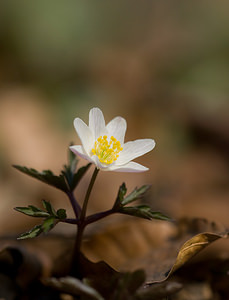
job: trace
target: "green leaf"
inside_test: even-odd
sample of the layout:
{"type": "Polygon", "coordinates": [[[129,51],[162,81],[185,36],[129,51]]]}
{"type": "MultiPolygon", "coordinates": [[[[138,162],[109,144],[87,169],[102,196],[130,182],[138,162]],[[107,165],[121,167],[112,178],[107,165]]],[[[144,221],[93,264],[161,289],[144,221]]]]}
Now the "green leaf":
{"type": "Polygon", "coordinates": [[[150,207],[146,205],[139,205],[141,206],[129,207],[120,207],[119,212],[120,213],[129,215],[133,216],[150,220],[155,219],[170,221],[170,219],[166,216],[159,212],[156,212],[152,211],[150,207]]]}
{"type": "Polygon", "coordinates": [[[125,193],[126,195],[127,189],[125,183],[123,183],[119,188],[118,194],[115,202],[113,208],[118,209],[122,206],[122,202],[124,199],[125,193]]]}
{"type": "Polygon", "coordinates": [[[39,235],[43,232],[42,227],[42,225],[37,225],[34,227],[29,231],[21,234],[17,239],[19,240],[24,239],[37,237],[39,235]]]}
{"type": "Polygon", "coordinates": [[[58,176],[53,174],[53,172],[49,170],[45,170],[41,172],[39,172],[36,170],[32,168],[29,168],[17,165],[13,165],[13,167],[22,172],[45,183],[57,188],[65,192],[68,191],[68,188],[64,177],[62,173],[58,176]]]}
{"type": "Polygon", "coordinates": [[[80,168],[74,175],[74,176],[71,188],[73,189],[71,190],[74,190],[80,181],[81,179],[84,175],[91,165],[91,163],[88,163],[87,165],[80,168]]]}
{"type": "Polygon", "coordinates": [[[42,201],[44,207],[47,211],[49,214],[49,215],[57,217],[57,214],[51,203],[45,200],[42,201]]]}
{"type": "Polygon", "coordinates": [[[24,166],[14,165],[12,166],[15,168],[23,173],[24,173],[43,182],[63,191],[67,193],[67,192],[71,192],[75,189],[77,185],[88,169],[91,164],[92,163],[86,164],[88,165],[81,167],[76,173],[76,168],[78,161],[77,156],[69,149],[68,155],[69,155],[68,161],[68,165],[64,165],[64,169],[62,170],[60,175],[56,175],[50,170],[45,170],[41,172],[38,171],[32,168],[28,168],[24,166]]]}
{"type": "Polygon", "coordinates": [[[66,219],[67,217],[66,210],[64,209],[58,209],[57,211],[57,215],[59,219],[66,219]]]}
{"type": "Polygon", "coordinates": [[[49,215],[50,214],[34,206],[30,205],[27,207],[19,207],[13,208],[17,211],[29,216],[38,217],[48,217],[49,215]]]}
{"type": "Polygon", "coordinates": [[[123,183],[120,187],[118,193],[114,206],[116,208],[118,208],[126,205],[143,197],[143,196],[148,189],[149,189],[150,185],[143,185],[143,186],[139,188],[135,188],[130,194],[125,197],[127,190],[125,183],[123,183]]]}
{"type": "Polygon", "coordinates": [[[45,233],[49,232],[57,223],[58,222],[55,217],[48,217],[50,218],[46,218],[41,226],[42,227],[42,231],[45,233]]]}
{"type": "Polygon", "coordinates": [[[68,165],[64,165],[64,170],[61,171],[62,174],[65,178],[68,184],[69,188],[69,190],[73,190],[71,188],[75,172],[78,161],[77,157],[69,148],[68,150],[68,165]]]}
{"type": "Polygon", "coordinates": [[[124,183],[120,186],[119,190],[118,195],[120,202],[122,202],[125,195],[127,191],[126,184],[124,183]]]}
{"type": "Polygon", "coordinates": [[[141,198],[142,198],[145,193],[150,187],[150,185],[143,185],[143,186],[139,188],[135,188],[132,192],[121,201],[121,204],[124,205],[128,204],[141,198]]]}
{"type": "Polygon", "coordinates": [[[15,207],[14,209],[17,211],[29,216],[36,217],[46,218],[53,217],[57,219],[64,219],[67,217],[65,209],[58,209],[57,212],[55,210],[51,204],[51,203],[45,200],[43,200],[43,205],[46,210],[46,211],[40,209],[32,205],[30,205],[27,207],[15,207]]]}
{"type": "Polygon", "coordinates": [[[66,165],[64,166],[65,170],[62,171],[62,174],[65,178],[68,184],[70,192],[71,191],[73,191],[76,187],[90,166],[92,164],[90,163],[85,166],[81,167],[75,174],[73,170],[74,169],[76,169],[71,166],[73,165],[66,166],[66,165]]]}
{"type": "Polygon", "coordinates": [[[38,225],[37,225],[27,232],[21,234],[18,238],[19,240],[22,239],[32,238],[36,237],[42,233],[44,232],[45,233],[49,232],[58,222],[58,219],[54,216],[49,216],[44,220],[42,224],[38,225]]]}

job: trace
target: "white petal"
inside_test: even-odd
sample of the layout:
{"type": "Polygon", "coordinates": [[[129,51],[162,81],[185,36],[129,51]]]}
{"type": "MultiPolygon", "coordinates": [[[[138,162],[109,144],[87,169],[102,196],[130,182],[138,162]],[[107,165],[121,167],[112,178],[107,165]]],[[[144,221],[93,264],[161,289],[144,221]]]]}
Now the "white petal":
{"type": "Polygon", "coordinates": [[[155,141],[151,139],[141,139],[137,140],[128,142],[123,145],[123,150],[119,153],[119,157],[116,162],[116,165],[121,165],[125,164],[134,159],[145,154],[146,153],[152,150],[155,146],[155,141]]]}
{"type": "Polygon", "coordinates": [[[94,163],[94,162],[85,152],[82,146],[80,145],[73,145],[75,146],[71,146],[69,147],[72,152],[84,159],[88,160],[90,162],[94,163]]]}
{"type": "Polygon", "coordinates": [[[115,165],[113,166],[112,166],[106,170],[112,171],[119,172],[143,172],[149,170],[149,169],[140,164],[134,162],[130,162],[124,165],[120,166],[115,165]]]}
{"type": "Polygon", "coordinates": [[[120,117],[116,117],[110,121],[107,125],[106,128],[107,128],[109,137],[112,136],[113,136],[122,144],[124,143],[124,139],[126,131],[127,125],[126,121],[124,118],[120,117]]]}
{"type": "Polygon", "coordinates": [[[100,136],[106,134],[105,123],[104,117],[102,111],[98,108],[92,108],[89,113],[89,127],[91,131],[93,134],[95,140],[100,136]]]}
{"type": "Polygon", "coordinates": [[[94,145],[94,141],[92,133],[90,129],[80,118],[76,118],[74,121],[74,126],[76,131],[87,154],[90,154],[90,152],[94,145]]]}

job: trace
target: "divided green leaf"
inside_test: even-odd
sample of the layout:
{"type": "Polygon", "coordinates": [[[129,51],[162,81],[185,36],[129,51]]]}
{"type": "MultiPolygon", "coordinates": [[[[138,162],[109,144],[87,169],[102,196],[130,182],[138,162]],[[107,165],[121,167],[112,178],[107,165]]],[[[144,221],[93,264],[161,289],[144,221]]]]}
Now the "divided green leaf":
{"type": "Polygon", "coordinates": [[[59,189],[65,192],[68,191],[68,188],[64,178],[63,174],[61,174],[58,176],[53,174],[53,172],[49,170],[45,170],[41,172],[39,172],[36,170],[32,168],[29,168],[17,165],[14,165],[15,168],[23,173],[24,173],[43,182],[59,189]]]}
{"type": "MultiPolygon", "coordinates": [[[[123,207],[128,204],[132,202],[142,198],[147,190],[149,189],[150,185],[143,185],[143,186],[139,188],[135,188],[130,194],[125,197],[127,190],[125,183],[123,183],[119,188],[118,194],[113,208],[119,211],[119,210],[126,211],[126,210],[123,210],[123,207]]],[[[128,212],[129,210],[129,209],[127,210],[128,212]]]]}
{"type": "Polygon", "coordinates": [[[76,168],[78,161],[77,157],[69,148],[68,151],[68,165],[64,165],[64,170],[61,171],[62,175],[64,176],[66,180],[70,190],[71,190],[73,180],[76,168]]]}
{"type": "Polygon", "coordinates": [[[49,213],[42,210],[34,206],[30,205],[27,207],[18,207],[14,208],[16,211],[20,212],[29,216],[38,217],[49,217],[49,213]]]}
{"type": "Polygon", "coordinates": [[[38,236],[42,233],[46,233],[50,231],[58,222],[58,218],[57,220],[56,218],[52,216],[45,219],[42,224],[38,225],[37,225],[27,232],[21,234],[18,238],[19,240],[23,239],[34,238],[38,236]]]}
{"type": "Polygon", "coordinates": [[[57,220],[62,220],[66,218],[67,218],[66,211],[65,209],[59,209],[56,211],[53,207],[51,203],[45,200],[42,201],[44,207],[46,211],[43,210],[32,205],[30,205],[27,207],[19,207],[13,208],[17,211],[29,216],[36,217],[46,218],[46,219],[51,217],[57,220]]]}
{"type": "Polygon", "coordinates": [[[120,202],[122,202],[127,191],[126,184],[124,183],[120,186],[119,190],[118,195],[120,202]]]}
{"type": "Polygon", "coordinates": [[[51,203],[45,200],[42,201],[44,207],[49,214],[50,215],[56,217],[57,217],[57,214],[51,203]]]}
{"type": "Polygon", "coordinates": [[[57,223],[58,222],[56,218],[54,217],[48,217],[50,218],[46,218],[41,226],[42,227],[42,231],[45,233],[49,232],[57,223]]]}
{"type": "Polygon", "coordinates": [[[121,204],[124,205],[128,204],[139,199],[143,197],[145,193],[150,187],[150,185],[143,185],[143,186],[139,188],[135,188],[132,192],[123,199],[121,200],[121,204]]]}
{"type": "Polygon", "coordinates": [[[56,175],[50,170],[45,170],[41,172],[38,171],[32,168],[28,168],[23,166],[15,165],[13,165],[13,167],[22,172],[45,183],[57,188],[65,192],[73,191],[76,187],[79,182],[86,172],[91,164],[92,163],[86,164],[88,165],[81,167],[76,173],[76,168],[78,160],[76,156],[73,152],[69,150],[69,161],[68,165],[65,165],[63,170],[62,170],[60,175],[56,175]]]}
{"type": "Polygon", "coordinates": [[[71,191],[73,191],[76,187],[88,169],[90,167],[91,163],[87,164],[87,165],[80,168],[79,169],[75,174],[72,166],[64,166],[65,170],[62,171],[62,174],[65,178],[68,184],[70,192],[71,191]]]}
{"type": "Polygon", "coordinates": [[[150,220],[155,219],[169,221],[170,219],[166,216],[159,212],[156,212],[152,211],[150,207],[146,205],[139,205],[141,206],[129,207],[120,207],[119,212],[120,213],[129,215],[133,216],[150,220]]]}
{"type": "Polygon", "coordinates": [[[43,230],[42,229],[42,225],[36,225],[36,226],[32,228],[32,229],[27,232],[21,234],[17,239],[19,240],[23,239],[32,238],[36,237],[41,234],[43,230]]]}
{"type": "Polygon", "coordinates": [[[118,210],[121,205],[122,207],[122,202],[124,199],[125,193],[126,195],[127,189],[125,183],[123,183],[119,188],[118,194],[116,200],[114,204],[114,208],[118,208],[118,210]]]}

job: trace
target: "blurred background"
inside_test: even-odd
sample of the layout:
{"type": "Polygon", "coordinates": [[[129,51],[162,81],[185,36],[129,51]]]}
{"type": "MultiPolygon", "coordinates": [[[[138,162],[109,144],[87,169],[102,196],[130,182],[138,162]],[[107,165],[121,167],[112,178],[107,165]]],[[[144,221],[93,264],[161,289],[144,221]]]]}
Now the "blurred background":
{"type": "MultiPolygon", "coordinates": [[[[60,192],[20,173],[11,167],[13,163],[42,170],[50,169],[58,173],[67,159],[67,150],[70,142],[80,143],[72,125],[75,117],[81,117],[87,124],[89,110],[93,107],[100,107],[103,111],[107,122],[117,115],[124,117],[128,124],[126,140],[142,138],[155,138],[156,149],[136,161],[150,167],[149,171],[141,174],[109,173],[100,172],[89,206],[90,213],[109,208],[113,203],[119,186],[125,180],[129,190],[146,183],[153,185],[147,199],[154,210],[159,210],[175,219],[186,216],[199,217],[219,221],[228,226],[229,204],[229,83],[229,1],[163,1],[55,1],[51,0],[29,1],[3,0],[0,5],[0,234],[17,234],[30,228],[34,221],[14,211],[12,207],[33,204],[41,206],[41,199],[50,200],[56,208],[65,207],[71,215],[68,199],[60,192]]],[[[82,199],[92,168],[75,192],[78,199],[82,199]]],[[[80,160],[79,165],[87,163],[80,160]]]]}

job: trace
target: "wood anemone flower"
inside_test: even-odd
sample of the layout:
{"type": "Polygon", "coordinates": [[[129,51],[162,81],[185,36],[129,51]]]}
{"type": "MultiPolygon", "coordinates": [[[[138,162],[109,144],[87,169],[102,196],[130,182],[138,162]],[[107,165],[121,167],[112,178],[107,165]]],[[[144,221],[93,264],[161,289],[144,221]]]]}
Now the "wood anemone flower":
{"type": "Polygon", "coordinates": [[[149,169],[144,166],[132,161],[136,158],[152,150],[155,146],[155,141],[152,139],[140,139],[124,143],[124,139],[127,126],[126,121],[124,118],[118,116],[113,119],[106,125],[102,111],[98,108],[92,108],[89,113],[89,127],[79,118],[74,119],[74,127],[81,141],[82,145],[78,145],[70,146],[71,151],[83,158],[96,165],[98,169],[106,171],[127,172],[143,172],[149,169]]]}

